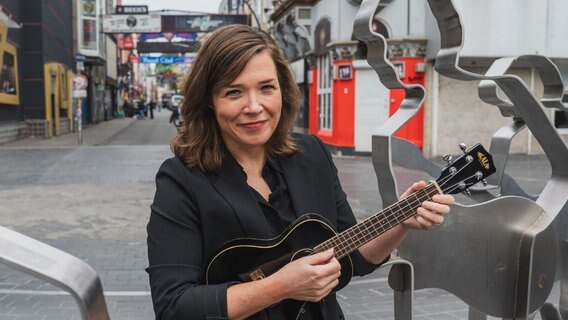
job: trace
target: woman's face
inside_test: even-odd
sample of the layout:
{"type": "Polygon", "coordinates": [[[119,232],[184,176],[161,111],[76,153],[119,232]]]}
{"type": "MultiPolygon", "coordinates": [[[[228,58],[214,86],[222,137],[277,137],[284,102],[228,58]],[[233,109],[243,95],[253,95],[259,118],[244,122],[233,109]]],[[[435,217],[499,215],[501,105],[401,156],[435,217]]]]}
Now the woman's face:
{"type": "Polygon", "coordinates": [[[213,103],[217,121],[219,125],[223,139],[228,149],[232,152],[238,150],[252,150],[258,148],[263,148],[274,132],[280,119],[282,106],[282,98],[275,64],[269,52],[265,50],[252,58],[233,82],[213,95],[213,103]]]}

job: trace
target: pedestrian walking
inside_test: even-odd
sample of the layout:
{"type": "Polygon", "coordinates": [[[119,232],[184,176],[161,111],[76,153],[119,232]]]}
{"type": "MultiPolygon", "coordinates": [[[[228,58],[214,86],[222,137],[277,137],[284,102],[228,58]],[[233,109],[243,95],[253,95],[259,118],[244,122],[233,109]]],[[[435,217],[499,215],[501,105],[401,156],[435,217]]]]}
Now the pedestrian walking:
{"type": "Polygon", "coordinates": [[[169,123],[172,124],[177,127],[180,125],[180,114],[179,107],[174,107],[173,106],[172,113],[169,119],[169,123]]]}
{"type": "Polygon", "coordinates": [[[154,110],[156,107],[156,102],[152,99],[149,103],[149,107],[150,119],[154,119],[154,110]]]}

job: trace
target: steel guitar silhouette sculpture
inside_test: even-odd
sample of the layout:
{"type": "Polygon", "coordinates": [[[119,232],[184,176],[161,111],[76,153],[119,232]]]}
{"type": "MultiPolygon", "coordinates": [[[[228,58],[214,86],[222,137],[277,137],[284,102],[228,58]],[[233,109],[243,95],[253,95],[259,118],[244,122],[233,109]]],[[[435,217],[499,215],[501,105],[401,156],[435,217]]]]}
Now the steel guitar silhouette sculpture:
{"type": "MultiPolygon", "coordinates": [[[[269,239],[236,239],[225,244],[208,264],[205,277],[207,283],[212,284],[239,281],[245,282],[259,280],[274,273],[291,261],[302,257],[334,248],[336,257],[342,265],[342,270],[338,285],[334,288],[334,292],[346,286],[353,275],[352,262],[349,255],[360,247],[414,215],[422,203],[437,194],[455,194],[463,191],[494,173],[495,169],[491,155],[478,143],[442,170],[439,178],[421,190],[413,193],[368,218],[338,234],[334,230],[333,225],[322,216],[315,213],[309,213],[301,216],[294,222],[278,237],[269,239]]],[[[285,319],[298,319],[302,309],[307,302],[289,299],[281,302],[285,319]]]]}
{"type": "MultiPolygon", "coordinates": [[[[493,135],[490,151],[493,155],[497,170],[496,174],[489,178],[486,185],[475,188],[470,196],[473,205],[455,205],[445,223],[434,232],[409,234],[397,249],[403,262],[391,268],[390,283],[395,291],[395,319],[412,319],[412,293],[414,289],[433,287],[441,288],[456,295],[470,306],[470,319],[483,319],[488,315],[510,319],[526,319],[539,310],[543,319],[568,319],[568,147],[546,116],[542,107],[567,110],[561,101],[563,87],[559,72],[555,65],[546,57],[534,55],[497,59],[485,75],[468,72],[458,67],[459,55],[463,44],[461,20],[451,0],[427,0],[441,33],[441,49],[437,54],[435,70],[441,74],[462,81],[480,81],[479,93],[482,100],[499,107],[502,115],[513,119],[512,123],[500,129],[493,135]],[[528,195],[505,170],[510,144],[515,135],[527,126],[539,142],[550,162],[553,174],[539,196],[528,195]],[[514,62],[522,62],[534,67],[538,71],[544,86],[544,96],[539,100],[519,77],[505,73],[514,62]],[[560,311],[546,302],[556,278],[561,281],[560,311]],[[498,85],[509,100],[501,99],[497,94],[498,85]]],[[[380,35],[371,31],[371,22],[381,0],[365,0],[361,5],[354,24],[355,36],[366,43],[368,48],[368,61],[386,87],[404,89],[406,96],[398,111],[380,127],[372,139],[373,164],[376,172],[384,207],[398,200],[397,181],[392,168],[392,161],[432,174],[440,168],[424,158],[419,150],[409,143],[393,137],[394,133],[417,113],[423,101],[424,89],[417,85],[405,85],[399,81],[394,69],[386,57],[386,40],[380,35]]]]}

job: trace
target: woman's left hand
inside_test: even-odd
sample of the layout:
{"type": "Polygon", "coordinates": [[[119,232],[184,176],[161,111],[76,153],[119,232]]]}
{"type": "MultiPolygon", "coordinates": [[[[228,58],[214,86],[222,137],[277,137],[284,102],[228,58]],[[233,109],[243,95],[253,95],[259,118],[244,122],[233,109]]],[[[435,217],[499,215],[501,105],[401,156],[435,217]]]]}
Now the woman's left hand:
{"type": "MultiPolygon", "coordinates": [[[[421,207],[418,208],[416,214],[403,222],[402,225],[409,229],[423,230],[427,230],[431,228],[435,225],[439,225],[443,223],[445,214],[446,215],[451,211],[449,206],[455,202],[453,195],[439,194],[433,196],[431,201],[426,201],[422,203],[421,207]]],[[[425,188],[427,184],[423,180],[415,183],[402,194],[401,198],[404,198],[417,191],[425,188]]]]}

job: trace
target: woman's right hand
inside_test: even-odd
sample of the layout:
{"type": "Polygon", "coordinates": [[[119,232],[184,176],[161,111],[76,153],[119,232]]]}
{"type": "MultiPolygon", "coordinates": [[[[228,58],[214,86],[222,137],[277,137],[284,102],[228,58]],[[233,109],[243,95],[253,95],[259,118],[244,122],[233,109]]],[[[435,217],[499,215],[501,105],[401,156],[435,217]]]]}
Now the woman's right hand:
{"type": "Polygon", "coordinates": [[[283,299],[293,299],[303,301],[315,302],[319,301],[328,295],[339,283],[338,279],[340,275],[341,266],[338,260],[335,258],[333,249],[330,250],[300,258],[289,263],[273,275],[276,284],[282,291],[283,299]]]}

